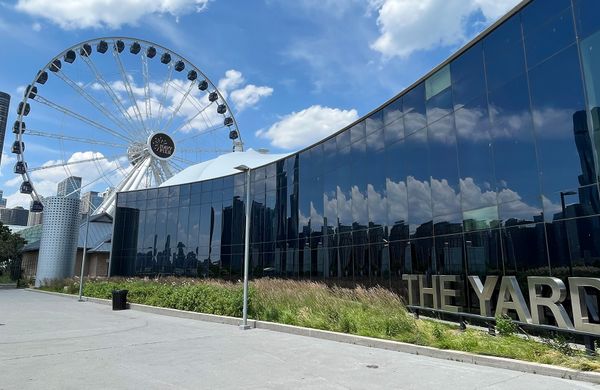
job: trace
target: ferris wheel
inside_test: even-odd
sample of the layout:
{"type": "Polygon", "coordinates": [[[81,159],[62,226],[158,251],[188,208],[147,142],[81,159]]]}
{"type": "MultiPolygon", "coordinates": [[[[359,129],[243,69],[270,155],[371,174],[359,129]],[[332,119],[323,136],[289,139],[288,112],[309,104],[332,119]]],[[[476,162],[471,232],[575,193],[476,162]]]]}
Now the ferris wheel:
{"type": "Polygon", "coordinates": [[[24,96],[17,109],[17,118],[12,128],[15,138],[11,151],[17,156],[14,172],[22,177],[19,193],[31,195],[31,211],[43,211],[44,197],[55,194],[56,183],[70,178],[81,177],[81,185],[62,196],[85,190],[104,191],[103,201],[94,212],[114,214],[117,192],[158,186],[186,167],[226,152],[243,151],[243,145],[236,121],[223,95],[201,70],[180,55],[160,45],[143,40],[123,37],[108,37],[89,40],[72,46],[50,60],[36,75],[24,92],[24,96]]]}

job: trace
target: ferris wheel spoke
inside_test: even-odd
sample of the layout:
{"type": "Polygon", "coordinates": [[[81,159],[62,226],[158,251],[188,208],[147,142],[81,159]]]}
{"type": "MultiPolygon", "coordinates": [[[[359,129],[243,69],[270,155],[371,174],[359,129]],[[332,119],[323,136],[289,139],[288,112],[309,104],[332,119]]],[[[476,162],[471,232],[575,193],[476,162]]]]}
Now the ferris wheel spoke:
{"type": "Polygon", "coordinates": [[[54,73],[68,85],[83,97],[99,111],[109,119],[116,125],[124,131],[128,131],[127,127],[98,101],[80,86],[76,82],[71,79],[61,70],[54,73]]]}
{"type": "Polygon", "coordinates": [[[168,163],[169,166],[172,171],[176,171],[174,172],[177,173],[185,169],[184,167],[177,163],[173,160],[170,160],[168,163]]]}
{"type": "Polygon", "coordinates": [[[57,139],[65,141],[70,141],[88,144],[94,144],[99,145],[116,148],[126,149],[128,146],[124,144],[119,144],[108,142],[87,138],[75,137],[62,134],[53,133],[45,132],[34,130],[27,129],[27,134],[33,136],[38,136],[40,137],[57,139]]]}
{"type": "MultiPolygon", "coordinates": [[[[178,152],[187,153],[226,153],[230,151],[229,149],[213,148],[204,148],[200,147],[198,148],[178,148],[178,152]]],[[[174,159],[178,156],[173,156],[174,159]]]]}
{"type": "Polygon", "coordinates": [[[173,171],[167,161],[159,161],[159,166],[160,164],[161,168],[165,174],[165,175],[167,179],[171,178],[174,174],[173,175],[173,171]]]}
{"type": "Polygon", "coordinates": [[[118,159],[127,156],[125,155],[117,155],[115,156],[100,156],[87,159],[72,161],[62,162],[54,164],[39,166],[41,167],[26,168],[30,172],[41,171],[43,170],[63,167],[67,167],[80,164],[105,160],[109,160],[107,161],[118,159]]]}
{"type": "Polygon", "coordinates": [[[51,101],[38,94],[34,97],[34,100],[72,117],[81,121],[87,124],[97,128],[109,134],[126,142],[127,143],[134,142],[134,140],[107,127],[103,125],[81,115],[65,107],[51,101]]]}
{"type": "Polygon", "coordinates": [[[177,144],[179,144],[187,142],[202,135],[210,133],[211,133],[227,126],[224,125],[217,125],[207,129],[202,130],[188,137],[176,140],[177,144]]]}
{"type": "Polygon", "coordinates": [[[193,165],[197,163],[190,160],[177,156],[172,156],[171,158],[176,161],[190,165],[193,165]]]}
{"type": "Polygon", "coordinates": [[[149,134],[139,108],[137,100],[134,95],[127,72],[126,72],[120,57],[119,51],[113,48],[113,55],[118,65],[118,68],[124,83],[126,89],[128,94],[131,101],[133,110],[141,125],[146,134],[149,134]]]}
{"type": "Polygon", "coordinates": [[[189,87],[183,96],[180,100],[176,108],[172,113],[168,121],[164,127],[163,128],[164,132],[168,130],[172,122],[180,110],[187,98],[190,94],[196,83],[194,80],[193,82],[191,82],[189,87]]]}
{"type": "Polygon", "coordinates": [[[152,117],[151,96],[149,86],[149,73],[147,57],[145,53],[141,53],[140,56],[142,60],[142,70],[144,82],[144,91],[145,101],[146,117],[148,121],[152,121],[152,117]]]}
{"type": "Polygon", "coordinates": [[[191,117],[175,129],[172,133],[173,134],[174,134],[181,130],[185,127],[191,124],[198,116],[203,115],[203,113],[206,109],[212,105],[212,103],[208,103],[210,104],[206,105],[198,110],[198,112],[191,117]]]}
{"type": "Polygon", "coordinates": [[[135,125],[135,121],[124,106],[116,93],[110,85],[104,78],[102,74],[98,69],[93,61],[90,56],[83,57],[84,61],[93,73],[95,78],[106,93],[110,98],[130,127],[129,126],[130,134],[138,132],[135,125]]]}
{"type": "Polygon", "coordinates": [[[158,112],[155,124],[155,128],[159,129],[163,118],[162,119],[164,109],[166,102],[168,91],[172,78],[174,67],[169,64],[169,71],[166,80],[163,85],[163,91],[162,98],[159,102],[158,112]]]}

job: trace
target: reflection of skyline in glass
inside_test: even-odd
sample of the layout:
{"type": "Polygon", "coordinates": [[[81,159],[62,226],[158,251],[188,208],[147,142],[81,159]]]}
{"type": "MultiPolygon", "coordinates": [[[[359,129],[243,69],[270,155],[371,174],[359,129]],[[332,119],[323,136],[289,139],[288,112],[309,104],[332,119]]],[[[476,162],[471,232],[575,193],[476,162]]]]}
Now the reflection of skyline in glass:
{"type": "MultiPolygon", "coordinates": [[[[579,43],[573,31],[581,27],[563,16],[579,10],[527,6],[523,10],[527,15],[513,17],[440,70],[435,78],[420,84],[341,133],[284,160],[252,171],[251,269],[254,276],[325,278],[386,285],[402,291],[402,273],[532,274],[566,276],[600,271],[600,199],[598,195],[598,148],[600,144],[600,109],[590,103],[600,101],[599,57],[590,50],[600,39],[600,33],[589,32],[579,43]],[[564,34],[551,41],[544,38],[548,26],[553,34],[564,34]]],[[[242,175],[183,185],[180,190],[148,190],[147,201],[133,193],[120,194],[116,225],[140,225],[137,241],[114,243],[120,261],[137,264],[128,274],[180,273],[190,276],[239,278],[243,251],[245,182],[242,175]],[[124,210],[131,208],[139,210],[138,221],[124,210]]]]}

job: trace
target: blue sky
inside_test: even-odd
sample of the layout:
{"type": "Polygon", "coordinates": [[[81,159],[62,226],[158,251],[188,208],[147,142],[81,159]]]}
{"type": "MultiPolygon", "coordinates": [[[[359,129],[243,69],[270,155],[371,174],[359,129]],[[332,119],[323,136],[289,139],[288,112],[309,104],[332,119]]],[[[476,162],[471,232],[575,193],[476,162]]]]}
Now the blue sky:
{"type": "MultiPolygon", "coordinates": [[[[204,72],[215,84],[223,87],[236,118],[246,147],[267,148],[274,153],[296,150],[322,138],[377,107],[423,75],[516,4],[517,0],[264,0],[243,1],[239,0],[90,0],[84,1],[20,0],[16,2],[0,2],[0,48],[4,54],[0,69],[0,89],[13,95],[9,126],[15,119],[16,105],[21,98],[23,89],[45,63],[70,46],[82,41],[102,36],[127,36],[153,41],[182,55],[204,72]]],[[[38,137],[26,146],[27,161],[37,166],[72,158],[78,151],[81,155],[96,149],[84,145],[55,157],[56,141],[38,137]]],[[[0,181],[11,206],[25,203],[25,198],[16,194],[20,182],[12,173],[13,159],[8,150],[14,135],[8,130],[5,143],[0,181]]],[[[41,115],[32,104],[33,123],[49,128],[61,120],[50,112],[41,115]]],[[[64,172],[51,172],[38,177],[43,195],[47,195],[64,172]]],[[[62,93],[49,85],[47,95],[62,93]]]]}

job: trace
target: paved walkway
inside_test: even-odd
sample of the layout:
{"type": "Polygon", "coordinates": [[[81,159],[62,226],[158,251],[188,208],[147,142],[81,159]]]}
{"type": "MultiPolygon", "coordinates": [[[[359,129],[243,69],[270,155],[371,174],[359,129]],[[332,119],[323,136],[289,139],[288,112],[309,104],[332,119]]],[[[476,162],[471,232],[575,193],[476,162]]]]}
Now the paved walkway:
{"type": "Polygon", "coordinates": [[[242,332],[234,326],[216,324],[127,310],[114,312],[107,306],[21,290],[0,290],[0,389],[238,389],[536,389],[600,389],[590,384],[467,364],[256,329],[242,332]]]}

